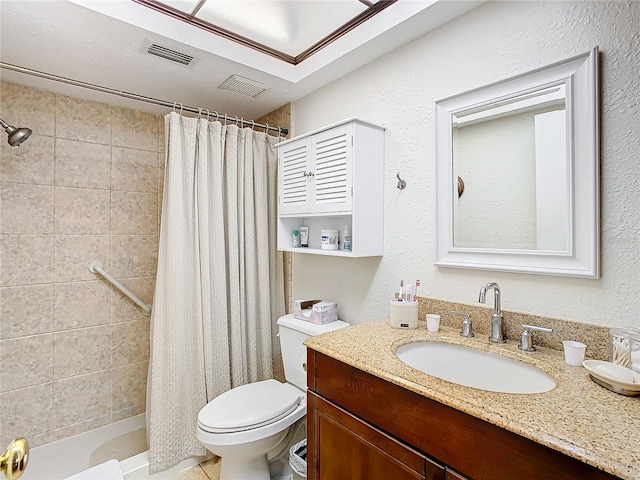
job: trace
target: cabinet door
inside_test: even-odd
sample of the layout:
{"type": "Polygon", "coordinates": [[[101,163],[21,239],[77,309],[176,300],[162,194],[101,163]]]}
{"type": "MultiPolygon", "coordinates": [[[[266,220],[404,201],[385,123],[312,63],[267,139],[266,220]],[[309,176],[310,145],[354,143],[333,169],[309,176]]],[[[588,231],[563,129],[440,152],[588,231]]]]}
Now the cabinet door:
{"type": "Polygon", "coordinates": [[[348,212],[352,211],[352,178],[353,174],[352,161],[353,148],[352,141],[352,124],[347,124],[324,131],[312,136],[312,150],[313,166],[310,184],[312,188],[312,213],[348,212]]]}
{"type": "Polygon", "coordinates": [[[291,214],[304,214],[309,212],[311,207],[310,190],[310,183],[312,166],[312,162],[310,157],[312,152],[311,145],[311,138],[303,138],[299,140],[283,146],[278,149],[279,161],[279,195],[278,214],[282,215],[291,214]]]}
{"type": "Polygon", "coordinates": [[[438,467],[437,473],[431,463],[427,468],[426,457],[331,403],[309,392],[311,399],[310,422],[314,423],[308,434],[314,437],[309,443],[311,447],[308,458],[308,478],[319,480],[347,479],[351,480],[386,479],[402,480],[407,479],[444,479],[444,469],[438,467]]]}

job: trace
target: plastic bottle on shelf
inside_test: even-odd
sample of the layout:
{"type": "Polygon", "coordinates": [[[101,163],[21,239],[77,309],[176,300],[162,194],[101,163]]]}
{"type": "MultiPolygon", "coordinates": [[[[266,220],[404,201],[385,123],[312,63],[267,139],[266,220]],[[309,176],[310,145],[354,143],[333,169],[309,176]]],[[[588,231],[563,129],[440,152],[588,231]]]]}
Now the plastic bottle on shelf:
{"type": "Polygon", "coordinates": [[[352,247],[351,242],[351,235],[349,225],[346,225],[344,231],[343,250],[346,251],[351,251],[352,247]]]}

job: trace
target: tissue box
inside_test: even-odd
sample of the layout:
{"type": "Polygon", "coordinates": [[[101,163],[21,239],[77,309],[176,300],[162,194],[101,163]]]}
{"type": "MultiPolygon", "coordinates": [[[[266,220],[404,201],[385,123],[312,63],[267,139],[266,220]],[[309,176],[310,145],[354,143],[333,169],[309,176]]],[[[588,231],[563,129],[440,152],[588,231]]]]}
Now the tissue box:
{"type": "Polygon", "coordinates": [[[293,310],[294,318],[304,320],[316,324],[326,324],[337,320],[337,305],[335,302],[316,300],[294,300],[293,310]]]}

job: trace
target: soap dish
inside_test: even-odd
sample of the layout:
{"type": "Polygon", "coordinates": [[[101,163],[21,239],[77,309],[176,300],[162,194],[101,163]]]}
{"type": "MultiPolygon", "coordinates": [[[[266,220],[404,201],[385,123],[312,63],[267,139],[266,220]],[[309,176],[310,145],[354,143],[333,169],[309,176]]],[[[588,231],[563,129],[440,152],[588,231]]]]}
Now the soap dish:
{"type": "Polygon", "coordinates": [[[632,396],[640,396],[640,374],[620,365],[609,362],[594,360],[585,360],[582,365],[588,370],[591,380],[603,387],[621,395],[632,396]]]}

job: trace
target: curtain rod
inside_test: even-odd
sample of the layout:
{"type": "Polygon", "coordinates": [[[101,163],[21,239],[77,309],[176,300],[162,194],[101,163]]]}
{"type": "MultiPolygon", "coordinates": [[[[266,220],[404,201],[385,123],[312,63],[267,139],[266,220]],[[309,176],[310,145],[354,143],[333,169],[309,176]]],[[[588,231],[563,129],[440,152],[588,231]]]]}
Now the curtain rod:
{"type": "Polygon", "coordinates": [[[6,63],[0,61],[0,67],[10,70],[59,82],[81,87],[130,99],[174,109],[183,112],[183,111],[200,115],[215,115],[217,119],[224,118],[224,120],[244,126],[258,127],[269,131],[273,131],[283,135],[288,134],[288,129],[269,125],[256,123],[253,121],[214,112],[210,112],[206,109],[186,106],[178,102],[171,102],[131,93],[76,80],[6,63]]]}

